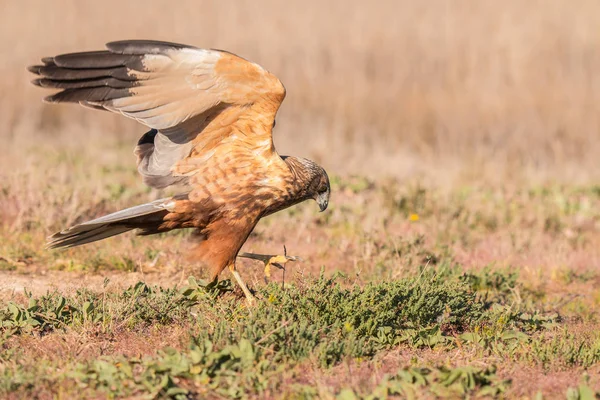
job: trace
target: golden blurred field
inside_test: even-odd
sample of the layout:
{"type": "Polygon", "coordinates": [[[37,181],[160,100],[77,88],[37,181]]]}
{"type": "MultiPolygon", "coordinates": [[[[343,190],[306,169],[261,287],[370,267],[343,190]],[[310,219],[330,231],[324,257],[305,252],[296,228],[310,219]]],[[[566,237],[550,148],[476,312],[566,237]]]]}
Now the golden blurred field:
{"type": "MultiPolygon", "coordinates": [[[[272,317],[271,296],[254,315],[231,293],[214,304],[205,299],[194,305],[153,292],[142,299],[153,308],[171,300],[176,316],[164,323],[132,311],[127,287],[139,280],[169,288],[185,286],[188,276],[204,274],[184,257],[190,240],[184,232],[145,238],[129,234],[67,251],[44,251],[45,236],[70,225],[165,195],[145,187],[137,174],[132,149],[146,128],[124,118],[71,105],[47,105],[40,100],[50,92],[34,87],[26,67],[49,55],[102,48],[105,42],[123,39],[155,39],[228,50],[264,66],[280,78],[288,90],[277,120],[275,142],[279,153],[308,157],[323,165],[331,176],[333,191],[329,211],[320,215],[313,203],[290,208],[261,222],[242,250],[275,255],[285,243],[290,253],[304,258],[284,276],[277,270],[272,278],[286,290],[308,296],[322,267],[328,277],[343,271],[342,287],[411,283],[411,289],[426,281],[470,282],[464,293],[476,295],[486,309],[482,319],[467,326],[443,322],[454,310],[447,310],[429,325],[396,330],[393,340],[366,358],[342,349],[342,360],[319,366],[322,347],[312,348],[307,358],[287,359],[284,370],[255,371],[274,356],[282,343],[266,346],[289,321],[255,341],[257,358],[250,370],[259,377],[234,397],[360,399],[377,390],[408,397],[400,372],[412,368],[434,368],[425,393],[435,397],[446,368],[485,368],[474,373],[491,379],[453,397],[478,396],[489,386],[497,396],[533,398],[538,392],[549,398],[600,392],[600,28],[600,3],[592,0],[470,1],[466,0],[298,1],[0,1],[0,212],[0,398],[68,398],[84,388],[89,396],[103,398],[114,386],[81,378],[101,375],[96,359],[114,366],[132,363],[145,371],[164,370],[164,347],[174,347],[183,358],[190,356],[188,345],[206,331],[218,351],[263,312],[272,317]],[[53,310],[47,328],[15,326],[35,317],[16,317],[9,304],[50,303],[65,295],[72,314],[81,296],[102,300],[102,321],[69,319],[53,310]],[[76,379],[69,375],[83,364],[87,371],[76,379]],[[396,382],[406,391],[393,392],[396,382]]],[[[167,381],[199,398],[230,397],[189,375],[172,373],[167,381]]],[[[250,261],[241,261],[242,273],[255,291],[282,295],[264,282],[263,271],[250,261]]],[[[176,397],[163,388],[154,392],[120,376],[130,387],[121,396],[176,397]]],[[[213,385],[234,390],[242,373],[234,377],[212,375],[213,385]]],[[[328,333],[321,341],[351,343],[328,333]]]]}
{"type": "Polygon", "coordinates": [[[227,2],[196,1],[164,2],[129,1],[125,2],[32,1],[18,2],[4,0],[2,6],[0,84],[0,130],[3,139],[2,160],[15,168],[32,144],[69,142],[75,147],[117,141],[133,144],[142,129],[127,121],[70,106],[52,107],[40,103],[41,92],[26,83],[31,78],[24,68],[45,55],[102,48],[105,42],[126,38],[152,38],[228,50],[255,61],[281,77],[289,94],[280,112],[276,143],[282,154],[292,153],[313,157],[334,174],[358,173],[375,177],[387,175],[403,178],[421,177],[438,183],[480,178],[502,184],[515,180],[596,182],[600,175],[600,82],[596,76],[600,66],[600,5],[593,0],[505,1],[380,1],[370,6],[357,1],[227,2]]]}

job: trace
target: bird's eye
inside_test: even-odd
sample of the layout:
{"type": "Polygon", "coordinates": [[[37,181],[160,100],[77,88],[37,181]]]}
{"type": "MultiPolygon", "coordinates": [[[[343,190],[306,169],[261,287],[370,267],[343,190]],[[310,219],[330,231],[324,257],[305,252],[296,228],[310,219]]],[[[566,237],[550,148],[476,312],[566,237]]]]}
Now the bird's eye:
{"type": "Polygon", "coordinates": [[[327,191],[327,187],[325,186],[320,186],[318,190],[318,194],[319,193],[321,194],[326,192],[327,191]]]}

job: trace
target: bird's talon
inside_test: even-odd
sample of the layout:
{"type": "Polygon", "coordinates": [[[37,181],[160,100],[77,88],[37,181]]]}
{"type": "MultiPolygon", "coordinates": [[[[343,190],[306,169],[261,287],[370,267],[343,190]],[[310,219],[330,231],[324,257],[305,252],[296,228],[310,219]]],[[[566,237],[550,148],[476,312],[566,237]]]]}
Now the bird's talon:
{"type": "Polygon", "coordinates": [[[276,267],[277,268],[281,270],[285,270],[285,267],[282,265],[278,263],[272,263],[271,265],[276,267]]]}
{"type": "MultiPolygon", "coordinates": [[[[281,255],[268,255],[249,253],[241,253],[237,256],[241,257],[253,259],[258,260],[263,262],[265,266],[264,269],[265,280],[268,282],[268,280],[271,276],[271,266],[275,267],[285,272],[285,264],[291,261],[301,261],[302,259],[296,256],[288,256],[287,254],[281,255]]],[[[284,249],[284,253],[288,253],[284,249]]]]}

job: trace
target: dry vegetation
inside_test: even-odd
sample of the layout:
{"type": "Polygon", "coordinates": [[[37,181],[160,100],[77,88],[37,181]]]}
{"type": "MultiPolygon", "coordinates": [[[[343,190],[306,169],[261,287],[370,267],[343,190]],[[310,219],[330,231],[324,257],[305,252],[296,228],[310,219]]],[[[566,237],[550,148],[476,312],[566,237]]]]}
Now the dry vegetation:
{"type": "MultiPolygon", "coordinates": [[[[382,1],[372,5],[357,1],[227,2],[69,1],[1,1],[0,29],[0,183],[0,397],[71,397],[81,389],[89,396],[136,396],[352,398],[420,395],[533,397],[538,391],[549,397],[583,398],[600,389],[600,325],[597,312],[600,300],[600,4],[595,1],[382,1]],[[44,236],[66,226],[163,195],[145,188],[136,174],[131,150],[144,128],[116,116],[69,106],[49,106],[39,102],[44,92],[30,85],[26,66],[49,54],[101,48],[105,42],[126,38],[153,38],[229,50],[263,65],[280,77],[289,92],[278,119],[275,142],[280,153],[303,155],[319,161],[335,177],[330,211],[319,215],[315,204],[306,204],[270,217],[258,226],[244,250],[275,254],[285,242],[290,252],[306,259],[286,272],[286,287],[265,285],[260,267],[246,260],[241,268],[263,301],[255,310],[246,309],[237,292],[223,294],[217,302],[186,278],[204,274],[185,259],[187,232],[143,239],[130,235],[66,251],[43,251],[44,236]],[[317,278],[323,266],[326,278],[341,270],[337,284],[317,278]],[[133,286],[142,279],[151,286],[133,286]]],[[[272,279],[281,283],[280,271],[272,279]]]]}

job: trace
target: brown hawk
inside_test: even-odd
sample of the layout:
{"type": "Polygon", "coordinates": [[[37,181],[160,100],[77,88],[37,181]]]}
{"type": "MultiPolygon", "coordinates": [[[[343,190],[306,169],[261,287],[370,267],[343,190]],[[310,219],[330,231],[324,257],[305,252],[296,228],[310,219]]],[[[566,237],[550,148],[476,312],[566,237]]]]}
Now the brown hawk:
{"type": "Polygon", "coordinates": [[[331,191],[328,176],[322,167],[307,159],[279,155],[274,148],[272,135],[276,114],[285,96],[285,90],[278,78],[258,65],[228,52],[157,41],[133,40],[107,43],[108,50],[67,54],[42,59],[43,65],[29,66],[29,70],[41,77],[32,82],[40,87],[61,89],[44,100],[51,103],[75,102],[87,107],[119,113],[151,128],[139,141],[134,152],[137,158],[138,170],[146,184],[157,189],[177,184],[186,187],[183,193],[120,211],[58,232],[49,238],[49,248],[71,247],[102,239],[135,229],[143,236],[183,228],[194,228],[200,243],[193,249],[193,257],[212,269],[211,281],[216,282],[221,271],[228,267],[250,302],[254,298],[235,269],[235,261],[242,246],[261,218],[306,200],[314,198],[323,212],[327,207],[331,191]]]}

